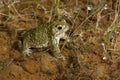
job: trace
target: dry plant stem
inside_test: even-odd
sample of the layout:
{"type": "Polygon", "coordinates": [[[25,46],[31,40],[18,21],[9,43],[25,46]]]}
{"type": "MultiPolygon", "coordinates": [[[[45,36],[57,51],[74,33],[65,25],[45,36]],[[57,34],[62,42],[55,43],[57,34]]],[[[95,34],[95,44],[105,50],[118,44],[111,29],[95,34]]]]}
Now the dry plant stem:
{"type": "Polygon", "coordinates": [[[0,13],[0,15],[10,17],[10,16],[3,13],[0,13]]]}
{"type": "Polygon", "coordinates": [[[89,12],[91,10],[92,10],[90,6],[90,4],[91,6],[90,0],[87,0],[87,8],[86,11],[88,16],[89,12]],[[88,11],[88,7],[91,9],[89,10],[88,11]],[[88,6],[88,5],[89,5],[89,6],[88,6]]]}
{"type": "MultiPolygon", "coordinates": [[[[101,10],[101,8],[99,8],[90,15],[81,24],[79,24],[75,28],[72,34],[71,34],[71,37],[76,32],[76,30],[78,30],[91,17],[96,14],[96,13],[101,10]]],[[[61,50],[63,50],[64,46],[65,46],[66,42],[64,43],[64,45],[62,46],[61,50]]],[[[76,17],[75,20],[76,20],[76,17]]],[[[79,14],[79,13],[78,13],[79,14]]],[[[75,22],[75,21],[74,21],[75,22]]],[[[75,23],[74,24],[75,24],[75,23]]],[[[73,27],[72,27],[73,28],[73,27]]],[[[70,35],[69,36],[70,36],[70,35]]],[[[80,36],[81,37],[81,36],[80,36]]],[[[79,37],[78,37],[79,38],[79,37]]],[[[77,39],[76,39],[77,40],[77,39]]]]}
{"type": "Polygon", "coordinates": [[[8,3],[3,0],[3,3],[5,7],[6,7],[14,13],[18,15],[19,17],[20,15],[15,7],[13,3],[15,2],[11,3],[9,3],[8,1],[8,3]]]}
{"type": "MultiPolygon", "coordinates": [[[[115,49],[117,45],[116,42],[117,44],[117,39],[115,38],[117,38],[115,33],[114,36],[112,40],[112,44],[113,46],[114,44],[113,49],[115,49]]],[[[116,31],[115,30],[115,32],[116,32],[116,31]]]]}
{"type": "MultiPolygon", "coordinates": [[[[76,16],[73,22],[74,22],[72,26],[70,27],[73,29],[75,24],[75,20],[76,21],[78,16],[80,12],[80,10],[77,15],[76,13],[76,16]]],[[[66,40],[61,48],[61,52],[62,51],[67,42],[66,40]]],[[[68,35],[70,38],[70,33],[73,31],[71,30],[68,35]]]]}
{"type": "Polygon", "coordinates": [[[61,0],[54,0],[55,5],[58,7],[59,7],[60,1],[61,0]]]}
{"type": "Polygon", "coordinates": [[[76,6],[78,6],[78,0],[76,0],[76,6]]]}
{"type": "Polygon", "coordinates": [[[115,13],[115,17],[111,25],[109,26],[111,27],[107,27],[109,28],[105,31],[104,35],[105,39],[104,37],[104,43],[107,43],[105,44],[107,47],[110,42],[110,40],[109,39],[113,37],[115,37],[114,34],[116,30],[119,23],[118,21],[120,20],[118,20],[119,16],[118,18],[119,14],[118,16],[119,12],[117,10],[116,8],[115,13]],[[118,22],[118,23],[117,24],[117,22],[118,22]]]}
{"type": "Polygon", "coordinates": [[[9,7],[8,8],[20,17],[20,15],[14,5],[15,4],[11,4],[7,6],[9,7]]]}
{"type": "Polygon", "coordinates": [[[5,68],[9,66],[13,61],[15,59],[12,59],[7,63],[6,64],[4,67],[5,68]]]}
{"type": "Polygon", "coordinates": [[[103,60],[104,60],[108,59],[107,50],[107,49],[104,43],[101,44],[103,48],[104,53],[103,51],[103,60]]]}
{"type": "Polygon", "coordinates": [[[105,33],[104,33],[104,36],[105,38],[104,38],[104,46],[103,46],[104,49],[104,46],[106,47],[106,50],[104,50],[104,57],[106,57],[107,58],[108,56],[107,55],[109,54],[105,51],[110,49],[107,49],[108,46],[109,46],[111,37],[112,38],[112,43],[114,46],[113,46],[113,51],[115,51],[115,48],[116,48],[116,42],[118,41],[116,40],[116,30],[119,23],[118,21],[119,21],[119,17],[118,17],[119,16],[119,10],[118,10],[118,7],[117,7],[118,5],[116,7],[116,9],[115,9],[115,17],[111,25],[110,25],[110,27],[109,26],[105,33]],[[114,40],[116,41],[113,43],[114,40]],[[113,40],[113,39],[115,39],[113,40]]]}
{"type": "MultiPolygon", "coordinates": [[[[0,15],[5,16],[11,18],[13,18],[13,15],[9,15],[2,13],[0,13],[0,15]]],[[[25,15],[21,15],[21,17],[28,16],[34,15],[32,14],[23,14],[25,15]]],[[[18,17],[20,16],[15,16],[18,17]]]]}
{"type": "Polygon", "coordinates": [[[117,22],[118,18],[118,13],[115,9],[115,17],[112,23],[105,33],[104,35],[108,35],[106,34],[108,33],[114,29],[115,29],[116,25],[114,24],[117,22]]]}
{"type": "Polygon", "coordinates": [[[96,29],[98,29],[101,18],[101,13],[103,12],[104,8],[104,7],[98,12],[97,16],[96,29]]]}
{"type": "MultiPolygon", "coordinates": [[[[118,5],[116,5],[116,17],[118,17],[119,16],[119,12],[120,12],[120,1],[119,0],[117,1],[118,5]],[[117,11],[117,8],[118,8],[118,11],[117,11]]],[[[118,38],[116,37],[116,33],[114,37],[115,42],[113,43],[114,45],[113,49],[115,49],[116,48],[117,39],[116,38],[118,38]]],[[[116,25],[116,27],[119,26],[119,24],[120,22],[119,22],[116,25]]],[[[118,18],[118,19],[120,19],[118,18]]],[[[116,30],[115,31],[116,32],[116,30]]],[[[119,21],[119,20],[118,20],[119,21]]]]}
{"type": "Polygon", "coordinates": [[[109,15],[116,14],[113,12],[111,12],[106,14],[102,16],[101,15],[101,19],[102,19],[109,15]]]}
{"type": "MultiPolygon", "coordinates": [[[[71,33],[71,37],[76,31],[77,30],[84,24],[87,20],[99,11],[102,9],[100,8],[95,11],[90,15],[80,24],[78,25],[80,26],[76,26],[72,34],[71,33]]],[[[74,27],[75,23],[76,20],[78,15],[79,15],[80,11],[79,11],[74,20],[75,20],[73,24],[72,29],[74,27]]],[[[67,42],[68,41],[65,41],[61,49],[61,51],[62,51],[64,47],[67,42]]],[[[71,29],[70,33],[72,32],[72,31],[71,29]]],[[[70,34],[69,35],[70,38],[70,34]]]]}
{"type": "MultiPolygon", "coordinates": [[[[108,49],[108,50],[116,52],[120,52],[120,49],[108,49]]],[[[115,53],[115,54],[119,54],[120,55],[119,53],[115,53]]]]}
{"type": "Polygon", "coordinates": [[[73,35],[76,31],[77,30],[88,20],[88,19],[94,15],[99,11],[102,9],[100,8],[95,11],[84,20],[81,24],[77,25],[77,26],[73,32],[73,35]]]}
{"type": "Polygon", "coordinates": [[[52,15],[53,17],[52,13],[53,15],[53,7],[50,11],[50,14],[51,16],[49,16],[48,22],[51,22],[52,21],[52,15]]]}

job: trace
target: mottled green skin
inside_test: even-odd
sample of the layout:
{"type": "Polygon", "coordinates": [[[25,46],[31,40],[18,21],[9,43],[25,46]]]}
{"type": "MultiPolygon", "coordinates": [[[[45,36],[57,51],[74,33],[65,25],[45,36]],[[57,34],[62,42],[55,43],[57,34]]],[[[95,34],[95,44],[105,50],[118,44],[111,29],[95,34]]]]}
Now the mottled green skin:
{"type": "Polygon", "coordinates": [[[44,47],[51,46],[51,50],[53,53],[53,54],[56,58],[60,58],[63,57],[60,53],[59,44],[59,40],[62,38],[68,40],[68,38],[66,34],[65,35],[66,31],[70,28],[65,24],[67,23],[57,21],[55,22],[44,24],[43,24],[33,29],[31,29],[23,33],[22,36],[21,52],[25,55],[31,56],[30,55],[30,53],[32,53],[30,48],[40,48],[44,47]],[[62,29],[58,29],[58,25],[62,27],[62,29]]]}

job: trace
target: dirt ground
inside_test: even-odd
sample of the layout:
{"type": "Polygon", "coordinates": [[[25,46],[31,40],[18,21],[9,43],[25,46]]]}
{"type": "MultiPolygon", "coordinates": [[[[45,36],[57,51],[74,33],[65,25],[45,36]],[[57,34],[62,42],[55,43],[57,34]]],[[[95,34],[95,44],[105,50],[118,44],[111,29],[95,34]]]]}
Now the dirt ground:
{"type": "Polygon", "coordinates": [[[59,0],[5,0],[0,0],[0,80],[120,80],[120,1],[118,0],[59,0]],[[49,51],[44,51],[42,50],[34,52],[29,56],[24,57],[16,48],[17,44],[16,45],[16,41],[18,41],[19,34],[23,31],[37,26],[40,24],[45,23],[56,20],[57,19],[62,19],[66,20],[70,27],[70,29],[68,32],[70,38],[70,42],[66,43],[65,41],[61,41],[60,45],[61,51],[61,53],[65,56],[66,60],[57,59],[51,55],[49,51]]]}

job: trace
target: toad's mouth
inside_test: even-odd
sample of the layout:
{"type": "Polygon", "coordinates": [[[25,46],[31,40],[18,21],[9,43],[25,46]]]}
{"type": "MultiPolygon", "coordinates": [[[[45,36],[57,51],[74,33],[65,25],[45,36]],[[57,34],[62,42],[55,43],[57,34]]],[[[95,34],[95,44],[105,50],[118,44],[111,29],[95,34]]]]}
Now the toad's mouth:
{"type": "Polygon", "coordinates": [[[56,33],[55,36],[59,36],[66,33],[69,29],[70,28],[67,28],[63,30],[56,33]]]}
{"type": "Polygon", "coordinates": [[[70,29],[69,28],[67,25],[65,28],[64,26],[64,29],[58,32],[61,33],[66,32],[70,29]]]}

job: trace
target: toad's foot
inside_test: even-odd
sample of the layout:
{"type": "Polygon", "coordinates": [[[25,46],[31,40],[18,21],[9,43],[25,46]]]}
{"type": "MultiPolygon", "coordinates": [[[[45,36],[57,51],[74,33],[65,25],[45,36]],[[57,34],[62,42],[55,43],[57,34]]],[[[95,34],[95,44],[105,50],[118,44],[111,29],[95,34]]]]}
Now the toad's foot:
{"type": "Polygon", "coordinates": [[[60,59],[65,60],[65,58],[62,54],[58,53],[60,54],[55,54],[54,52],[53,56],[56,58],[60,59]]]}
{"type": "Polygon", "coordinates": [[[30,55],[32,52],[32,50],[28,48],[26,49],[22,52],[25,57],[26,55],[29,56],[30,56],[30,55]]]}

